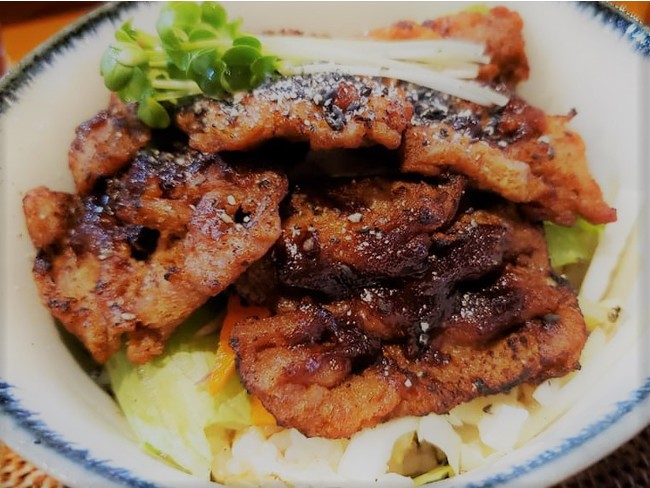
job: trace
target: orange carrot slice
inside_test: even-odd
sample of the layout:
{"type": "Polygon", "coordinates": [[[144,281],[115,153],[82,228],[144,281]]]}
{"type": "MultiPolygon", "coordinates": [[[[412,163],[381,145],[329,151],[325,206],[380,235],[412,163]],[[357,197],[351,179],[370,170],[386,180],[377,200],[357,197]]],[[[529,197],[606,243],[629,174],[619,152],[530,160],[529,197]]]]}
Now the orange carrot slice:
{"type": "Polygon", "coordinates": [[[226,312],[221,329],[218,348],[216,352],[216,363],[215,367],[211,373],[208,384],[209,391],[214,395],[218,394],[223,388],[228,379],[235,373],[235,353],[229,342],[234,325],[238,322],[253,317],[264,318],[270,316],[270,311],[264,307],[254,306],[246,306],[242,304],[240,298],[236,295],[232,294],[229,298],[226,312]]]}
{"type": "Polygon", "coordinates": [[[273,426],[277,425],[276,419],[264,406],[258,397],[252,394],[251,401],[251,421],[253,425],[260,426],[273,426]]]}

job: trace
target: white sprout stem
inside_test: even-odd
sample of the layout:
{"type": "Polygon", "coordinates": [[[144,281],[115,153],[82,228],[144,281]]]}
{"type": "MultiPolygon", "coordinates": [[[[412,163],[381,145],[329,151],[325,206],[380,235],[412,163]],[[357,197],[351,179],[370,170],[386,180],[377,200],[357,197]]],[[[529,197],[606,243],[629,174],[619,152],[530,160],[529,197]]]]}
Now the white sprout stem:
{"type": "Polygon", "coordinates": [[[484,54],[484,45],[460,41],[430,41],[420,46],[402,46],[403,43],[407,43],[409,41],[394,41],[392,46],[383,51],[381,54],[394,59],[420,61],[431,60],[461,60],[465,61],[485,64],[490,62],[490,57],[484,54]]]}
{"type": "Polygon", "coordinates": [[[338,72],[349,75],[392,78],[412,83],[432,89],[482,105],[495,105],[502,106],[508,103],[508,97],[489,88],[469,81],[453,78],[432,70],[423,69],[402,63],[407,67],[399,68],[391,68],[385,67],[356,65],[352,66],[332,63],[320,63],[297,66],[284,66],[281,71],[283,75],[296,75],[313,74],[329,72],[338,72]]]}
{"type": "Polygon", "coordinates": [[[479,66],[472,63],[454,63],[454,64],[435,66],[429,66],[444,75],[454,78],[463,79],[476,79],[479,73],[479,66]]]}
{"type": "Polygon", "coordinates": [[[341,65],[360,66],[372,66],[403,71],[406,70],[422,70],[422,74],[434,71],[446,71],[448,68],[447,76],[454,77],[454,73],[459,72],[459,78],[466,78],[469,74],[473,73],[475,78],[478,73],[478,66],[469,62],[461,64],[456,61],[449,63],[445,63],[439,60],[435,66],[406,62],[382,57],[372,54],[368,54],[351,51],[340,51],[328,48],[320,51],[319,58],[301,55],[293,52],[289,55],[283,57],[285,64],[294,64],[298,65],[307,64],[311,64],[310,62],[325,60],[341,65]],[[461,68],[455,71],[456,66],[461,68]]]}
{"type": "Polygon", "coordinates": [[[338,39],[288,36],[258,36],[258,38],[269,52],[278,53],[304,53],[296,55],[311,59],[323,59],[320,53],[324,50],[334,50],[338,52],[354,52],[395,59],[419,61],[423,62],[441,60],[460,60],[479,63],[486,63],[491,60],[485,53],[484,45],[467,41],[449,40],[407,40],[381,41],[369,39],[350,39],[342,40],[338,39]]]}

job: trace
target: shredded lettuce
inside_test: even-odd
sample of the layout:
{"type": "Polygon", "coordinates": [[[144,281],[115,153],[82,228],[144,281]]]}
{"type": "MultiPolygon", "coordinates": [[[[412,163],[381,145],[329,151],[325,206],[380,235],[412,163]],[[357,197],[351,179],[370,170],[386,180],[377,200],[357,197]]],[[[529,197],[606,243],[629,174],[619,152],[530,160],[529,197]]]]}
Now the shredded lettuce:
{"type": "Polygon", "coordinates": [[[215,397],[208,392],[204,381],[214,366],[218,337],[216,333],[203,333],[208,329],[215,329],[215,321],[221,321],[220,308],[214,304],[202,308],[194,314],[180,327],[167,344],[164,354],[143,365],[135,365],[128,360],[124,349],[110,359],[106,366],[115,396],[135,435],[147,450],[158,455],[172,464],[198,477],[209,479],[212,454],[205,430],[209,425],[218,425],[229,428],[238,428],[250,424],[250,399],[236,375],[230,379],[222,391],[215,397]]]}
{"type": "Polygon", "coordinates": [[[414,478],[414,486],[418,487],[420,486],[454,476],[453,470],[450,466],[447,465],[443,466],[439,466],[428,472],[414,478]]]}
{"type": "Polygon", "coordinates": [[[561,226],[550,222],[545,222],[544,224],[546,239],[548,246],[551,263],[554,269],[558,270],[563,267],[570,264],[583,263],[590,261],[598,243],[603,227],[602,225],[594,225],[579,217],[575,224],[570,227],[561,226]]]}
{"type": "Polygon", "coordinates": [[[489,6],[483,3],[477,3],[479,4],[471,5],[463,9],[462,12],[476,13],[483,14],[488,14],[490,10],[489,6]]]}
{"type": "Polygon", "coordinates": [[[241,383],[240,379],[238,374],[234,374],[228,380],[223,388],[214,398],[217,405],[210,425],[224,429],[229,429],[238,430],[252,425],[251,412],[251,398],[241,383]]]}

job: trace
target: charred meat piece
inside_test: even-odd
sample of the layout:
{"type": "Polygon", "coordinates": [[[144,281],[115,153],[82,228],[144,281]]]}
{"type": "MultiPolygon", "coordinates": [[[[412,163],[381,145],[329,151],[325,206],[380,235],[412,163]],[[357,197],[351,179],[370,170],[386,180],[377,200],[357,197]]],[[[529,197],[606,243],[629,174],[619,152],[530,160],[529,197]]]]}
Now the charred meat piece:
{"type": "MultiPolygon", "coordinates": [[[[309,141],[314,149],[354,148],[369,144],[379,144],[393,149],[400,145],[401,135],[410,117],[411,105],[406,101],[402,89],[378,80],[331,74],[311,76],[295,76],[267,83],[237,101],[219,101],[200,98],[180,111],[176,120],[180,128],[189,134],[191,147],[207,152],[249,149],[268,139],[279,137],[297,141],[309,141]]],[[[485,43],[490,62],[481,67],[479,79],[489,83],[503,82],[511,86],[528,77],[528,67],[521,30],[523,24],[518,14],[500,6],[486,13],[464,12],[424,23],[400,22],[386,29],[371,31],[370,37],[390,39],[433,38],[453,38],[485,43]]]]}
{"type": "MultiPolygon", "coordinates": [[[[604,202],[600,188],[589,173],[583,140],[567,126],[572,116],[549,116],[513,95],[507,106],[486,108],[438,92],[414,87],[408,94],[414,108],[414,116],[402,137],[403,171],[435,176],[446,169],[467,175],[478,188],[493,191],[512,201],[527,204],[529,215],[539,220],[546,219],[565,225],[572,225],[578,215],[594,223],[606,223],[616,220],[616,212],[604,202]]],[[[400,22],[388,28],[370,32],[371,36],[390,39],[440,38],[463,39],[484,43],[491,61],[480,68],[479,79],[509,93],[519,82],[528,78],[529,70],[522,33],[523,22],[518,14],[503,7],[495,7],[487,13],[463,12],[419,24],[412,22],[400,22]]]]}
{"type": "Polygon", "coordinates": [[[468,209],[447,229],[433,232],[427,270],[419,276],[385,277],[380,283],[358,289],[356,295],[330,301],[318,294],[294,296],[280,301],[274,316],[262,320],[252,319],[236,324],[231,342],[237,354],[239,372],[248,390],[256,395],[283,426],[296,428],[309,436],[348,437],[363,428],[400,416],[447,412],[456,405],[482,395],[505,391],[522,382],[535,383],[576,370],[587,331],[574,293],[551,273],[543,233],[539,226],[527,223],[510,204],[480,210],[468,209]]]}
{"type": "Polygon", "coordinates": [[[242,165],[232,166],[216,155],[207,155],[188,150],[170,153],[152,150],[140,152],[126,172],[119,177],[108,179],[104,193],[80,196],[51,191],[43,187],[32,190],[24,197],[24,207],[29,233],[38,250],[33,273],[44,303],[69,331],[78,336],[97,361],[104,362],[120,348],[122,334],[127,336],[127,354],[133,362],[142,363],[161,353],[168,336],[191,312],[232,283],[249,265],[264,255],[280,235],[279,204],[288,189],[285,177],[274,170],[262,170],[242,165]]]}
{"type": "Polygon", "coordinates": [[[111,176],[127,165],[140,149],[147,145],[151,138],[150,129],[137,119],[134,105],[126,105],[120,101],[116,94],[112,94],[108,108],[100,112],[89,120],[81,124],[76,130],[76,136],[69,150],[69,166],[78,192],[82,194],[89,193],[97,180],[101,177],[111,176]]]}
{"type": "Polygon", "coordinates": [[[594,223],[607,223],[616,220],[616,213],[604,200],[600,188],[589,172],[584,144],[580,136],[568,128],[568,123],[573,116],[549,116],[514,95],[505,107],[484,107],[436,92],[415,88],[409,93],[414,105],[414,116],[404,135],[402,149],[402,171],[434,176],[444,171],[451,171],[467,175],[474,187],[495,192],[513,202],[525,203],[531,216],[540,220],[550,220],[563,225],[572,225],[579,215],[594,223]]]}
{"type": "Polygon", "coordinates": [[[305,303],[294,310],[262,320],[247,320],[236,324],[231,342],[237,353],[238,369],[246,388],[257,395],[281,426],[296,428],[308,436],[341,437],[349,436],[364,427],[374,425],[383,419],[388,419],[390,414],[400,403],[400,378],[394,385],[392,377],[383,375],[374,365],[381,352],[380,344],[363,334],[359,328],[339,320],[326,310],[313,304],[305,303]]]}
{"type": "Polygon", "coordinates": [[[547,262],[546,245],[540,230],[518,219],[513,209],[499,208],[494,210],[471,210],[461,215],[449,230],[433,234],[428,266],[424,274],[413,279],[387,280],[382,285],[362,288],[360,296],[334,304],[337,311],[364,316],[363,327],[369,332],[380,330],[382,339],[406,338],[406,350],[415,357],[433,343],[435,347],[445,343],[479,346],[496,338],[524,321],[551,313],[557,306],[558,295],[549,286],[550,270],[547,262]],[[383,330],[376,325],[382,323],[383,330]]]}
{"type": "Polygon", "coordinates": [[[273,138],[282,138],[294,141],[308,141],[313,149],[354,148],[371,144],[379,144],[394,150],[400,145],[402,133],[411,117],[413,107],[407,102],[404,90],[392,84],[371,79],[328,73],[314,76],[295,76],[268,81],[238,101],[198,98],[180,110],[176,118],[177,125],[189,135],[191,147],[206,152],[249,149],[273,138]]]}
{"type": "Polygon", "coordinates": [[[288,217],[283,220],[283,233],[274,250],[278,265],[280,282],[286,285],[320,291],[330,296],[338,296],[379,278],[411,275],[422,272],[427,263],[430,243],[430,233],[448,224],[455,215],[465,187],[465,178],[458,176],[442,177],[440,184],[432,185],[423,181],[392,180],[383,178],[368,178],[356,180],[345,180],[317,187],[313,186],[293,192],[288,217]]]}
{"type": "Polygon", "coordinates": [[[502,82],[511,87],[528,78],[529,69],[522,32],[523,22],[519,14],[504,7],[495,7],[484,13],[467,11],[426,21],[421,24],[411,21],[401,21],[386,28],[370,31],[370,37],[396,40],[400,39],[429,38],[433,39],[446,38],[465,40],[482,43],[486,45],[486,53],[492,60],[480,68],[479,80],[489,83],[502,82]]]}

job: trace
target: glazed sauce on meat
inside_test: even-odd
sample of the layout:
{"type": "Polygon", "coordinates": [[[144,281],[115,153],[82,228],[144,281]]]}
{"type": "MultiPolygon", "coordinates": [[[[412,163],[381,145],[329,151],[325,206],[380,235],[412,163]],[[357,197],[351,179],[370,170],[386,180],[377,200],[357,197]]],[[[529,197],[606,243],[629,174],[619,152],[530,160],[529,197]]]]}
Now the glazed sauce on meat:
{"type": "MultiPolygon", "coordinates": [[[[399,254],[389,266],[373,268],[362,261],[338,259],[338,246],[345,248],[348,259],[359,245],[377,239],[374,225],[357,241],[341,239],[326,246],[308,245],[300,226],[309,226],[311,235],[323,238],[353,215],[353,225],[373,220],[373,212],[359,203],[373,201],[373,211],[381,208],[377,190],[385,187],[374,178],[307,191],[291,202],[292,215],[284,219],[282,236],[258,272],[266,271],[267,295],[266,302],[275,312],[269,318],[235,324],[231,343],[237,354],[242,382],[251,393],[257,394],[281,425],[297,427],[307,435],[348,437],[360,429],[391,418],[445,412],[457,404],[477,396],[504,391],[521,381],[537,381],[547,377],[547,365],[555,361],[562,370],[575,363],[579,349],[560,338],[555,346],[547,346],[563,327],[579,347],[584,341],[584,326],[573,293],[551,275],[542,229],[520,218],[515,206],[498,200],[481,198],[472,192],[427,233],[428,244],[415,269],[400,268],[399,254]],[[338,207],[337,197],[350,192],[358,194],[349,207],[338,207]],[[336,274],[337,265],[345,269],[345,274],[336,274]]],[[[415,218],[398,231],[406,243],[418,233],[422,222],[415,218]]],[[[423,182],[397,192],[412,196],[427,189],[423,182]]],[[[404,222],[395,211],[387,219],[396,225],[404,222]]],[[[418,201],[408,199],[412,210],[418,201]]],[[[439,180],[434,188],[445,187],[439,180]]]]}
{"type": "Polygon", "coordinates": [[[464,206],[464,210],[458,210],[464,193],[464,179],[446,175],[435,186],[425,182],[390,182],[381,178],[371,178],[341,182],[324,187],[309,187],[294,194],[281,238],[274,248],[273,256],[278,282],[295,296],[314,296],[342,323],[354,324],[371,337],[402,344],[409,357],[416,357],[435,344],[445,341],[468,345],[481,345],[495,338],[517,324],[524,307],[523,295],[515,275],[508,271],[508,251],[514,233],[507,220],[487,212],[464,206]]]}

